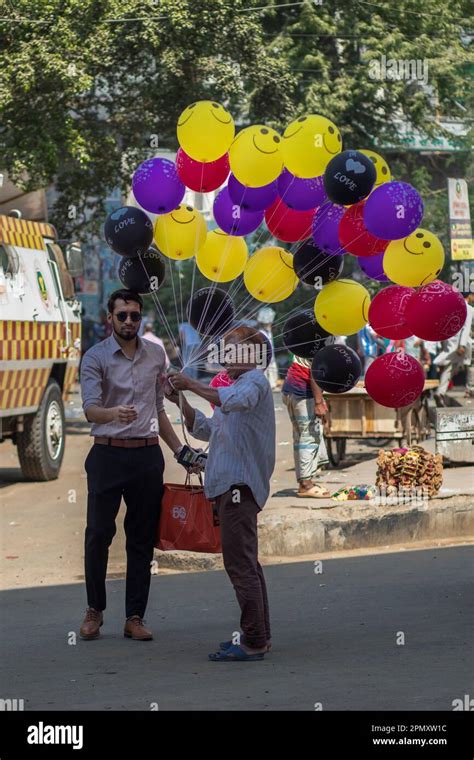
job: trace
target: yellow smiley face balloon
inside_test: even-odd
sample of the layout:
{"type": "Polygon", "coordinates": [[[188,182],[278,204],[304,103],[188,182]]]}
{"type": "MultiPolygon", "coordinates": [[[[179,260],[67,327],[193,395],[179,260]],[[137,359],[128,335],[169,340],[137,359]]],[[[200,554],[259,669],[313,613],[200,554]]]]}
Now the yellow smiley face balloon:
{"type": "Polygon", "coordinates": [[[181,204],[178,208],[169,213],[161,215],[157,218],[154,229],[154,238],[156,245],[161,252],[170,259],[181,260],[193,257],[206,241],[207,230],[205,221],[201,214],[190,206],[181,204]]]}
{"type": "Polygon", "coordinates": [[[275,130],[264,125],[255,125],[244,129],[236,136],[229,150],[229,161],[231,170],[238,181],[249,187],[259,187],[273,182],[280,174],[283,168],[283,162],[280,150],[281,144],[281,137],[275,130]]]}
{"type": "Polygon", "coordinates": [[[418,228],[406,238],[393,241],[388,245],[383,258],[383,268],[386,275],[396,284],[412,287],[419,287],[435,280],[440,273],[444,265],[445,256],[443,247],[436,235],[422,228],[418,228]]]}
{"type": "Polygon", "coordinates": [[[246,265],[244,272],[244,284],[251,295],[257,300],[268,303],[279,302],[289,297],[295,290],[299,281],[293,267],[293,256],[282,248],[277,246],[270,246],[261,249],[252,255],[246,265]]]}
{"type": "Polygon", "coordinates": [[[356,333],[368,323],[368,311],[370,304],[370,295],[366,288],[359,283],[346,279],[340,279],[326,284],[319,293],[315,301],[314,312],[318,323],[328,332],[335,335],[350,335],[356,333]]]}
{"type": "Polygon", "coordinates": [[[310,178],[322,175],[329,161],[342,150],[342,140],[340,132],[334,123],[325,117],[318,115],[306,115],[289,124],[283,135],[281,150],[285,166],[291,173],[300,178],[310,178]]]}
{"type": "Polygon", "coordinates": [[[243,273],[248,257],[248,250],[247,245],[243,237],[229,235],[218,228],[208,233],[205,243],[196,254],[196,262],[199,269],[205,277],[214,282],[227,282],[233,280],[243,273]]]}
{"type": "Polygon", "coordinates": [[[374,151],[368,149],[360,150],[360,152],[366,155],[374,163],[376,170],[376,180],[373,189],[378,187],[385,182],[391,181],[392,177],[390,169],[384,158],[374,151]]]}
{"type": "Polygon", "coordinates": [[[221,104],[211,101],[198,101],[187,107],[181,114],[178,120],[177,135],[179,143],[184,152],[194,160],[205,163],[216,160],[227,152],[234,138],[235,132],[235,126],[232,116],[221,104]]]}

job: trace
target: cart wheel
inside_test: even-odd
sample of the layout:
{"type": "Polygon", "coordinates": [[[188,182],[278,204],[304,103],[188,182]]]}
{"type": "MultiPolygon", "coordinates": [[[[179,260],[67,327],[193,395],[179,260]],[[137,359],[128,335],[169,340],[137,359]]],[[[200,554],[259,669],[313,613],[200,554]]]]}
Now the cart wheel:
{"type": "Polygon", "coordinates": [[[363,440],[366,444],[372,447],[383,448],[387,447],[394,439],[392,438],[367,438],[363,440]]]}
{"type": "Polygon", "coordinates": [[[335,438],[337,439],[325,438],[329,462],[335,467],[338,467],[342,461],[345,457],[346,447],[346,438],[335,438]]]}

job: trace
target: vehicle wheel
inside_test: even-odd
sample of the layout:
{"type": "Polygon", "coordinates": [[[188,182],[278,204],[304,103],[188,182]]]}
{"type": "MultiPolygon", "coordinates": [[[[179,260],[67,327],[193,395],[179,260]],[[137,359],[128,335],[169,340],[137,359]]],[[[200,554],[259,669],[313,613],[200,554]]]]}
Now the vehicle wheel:
{"type": "Polygon", "coordinates": [[[368,445],[372,447],[383,448],[387,447],[393,440],[393,438],[364,438],[364,442],[368,445]]]}
{"type": "Polygon", "coordinates": [[[338,467],[342,461],[345,457],[346,449],[346,438],[338,438],[334,439],[330,438],[325,438],[329,462],[335,467],[338,467]]]}
{"type": "Polygon", "coordinates": [[[19,460],[24,477],[28,480],[37,481],[44,481],[56,479],[59,474],[65,449],[65,419],[64,408],[60,388],[56,381],[50,380],[46,388],[38,410],[34,415],[25,416],[24,431],[17,434],[17,444],[19,460]]]}

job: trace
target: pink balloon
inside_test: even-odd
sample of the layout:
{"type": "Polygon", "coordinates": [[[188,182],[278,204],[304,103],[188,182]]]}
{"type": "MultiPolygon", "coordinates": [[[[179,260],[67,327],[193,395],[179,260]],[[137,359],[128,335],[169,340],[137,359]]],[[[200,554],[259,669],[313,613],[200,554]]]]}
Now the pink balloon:
{"type": "Polygon", "coordinates": [[[226,180],[230,172],[230,167],[227,153],[215,161],[203,163],[197,161],[188,156],[180,147],[176,157],[176,163],[177,173],[180,179],[187,187],[196,192],[201,192],[205,193],[210,192],[220,187],[226,180]]]}
{"type": "Polygon", "coordinates": [[[399,408],[412,404],[422,393],[425,381],[425,375],[422,365],[415,359],[402,351],[388,353],[376,358],[366,371],[365,378],[365,388],[372,399],[383,406],[391,408],[399,408]]]}
{"type": "Polygon", "coordinates": [[[386,338],[395,339],[402,339],[407,338],[413,335],[413,331],[406,323],[405,318],[405,314],[408,304],[415,293],[413,288],[395,285],[384,288],[378,292],[372,300],[370,305],[368,314],[369,322],[373,329],[380,335],[386,338]]]}
{"type": "Polygon", "coordinates": [[[466,303],[461,294],[452,286],[439,280],[435,280],[419,289],[410,301],[406,310],[406,322],[413,334],[424,340],[435,341],[445,340],[456,335],[463,326],[467,316],[467,308],[466,303]]]}
{"type": "Polygon", "coordinates": [[[289,208],[278,196],[273,204],[265,210],[265,218],[267,226],[270,232],[278,239],[285,242],[294,242],[306,239],[311,235],[312,221],[316,209],[312,209],[305,211],[296,210],[289,208]]]}

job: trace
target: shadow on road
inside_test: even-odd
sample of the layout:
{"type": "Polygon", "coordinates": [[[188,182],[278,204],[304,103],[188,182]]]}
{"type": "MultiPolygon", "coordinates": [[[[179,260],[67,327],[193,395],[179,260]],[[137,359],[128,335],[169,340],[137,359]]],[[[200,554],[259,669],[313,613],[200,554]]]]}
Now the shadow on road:
{"type": "Polygon", "coordinates": [[[9,486],[13,483],[24,483],[28,482],[22,473],[21,468],[17,467],[18,468],[0,468],[0,489],[9,486]]]}

